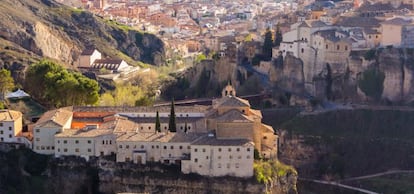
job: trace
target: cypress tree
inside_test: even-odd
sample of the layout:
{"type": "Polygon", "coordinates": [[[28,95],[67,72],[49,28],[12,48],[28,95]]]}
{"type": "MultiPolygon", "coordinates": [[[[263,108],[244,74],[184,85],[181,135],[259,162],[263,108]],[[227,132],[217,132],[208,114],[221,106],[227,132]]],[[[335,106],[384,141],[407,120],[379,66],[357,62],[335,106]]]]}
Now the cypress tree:
{"type": "Polygon", "coordinates": [[[156,114],[156,118],[155,127],[156,132],[161,132],[160,120],[159,116],[159,112],[157,110],[156,114]]]}
{"type": "Polygon", "coordinates": [[[263,54],[263,57],[265,61],[270,61],[272,57],[272,49],[273,43],[272,38],[272,34],[269,28],[267,28],[265,35],[264,42],[262,50],[263,54]]]}
{"type": "Polygon", "coordinates": [[[283,41],[282,33],[281,32],[280,27],[280,23],[278,23],[276,27],[275,37],[274,40],[275,38],[274,42],[274,46],[279,47],[281,42],[283,41]]]}
{"type": "Polygon", "coordinates": [[[173,98],[171,103],[171,107],[169,121],[169,131],[172,132],[176,132],[176,123],[175,118],[176,120],[175,111],[174,102],[174,98],[173,98]]]}

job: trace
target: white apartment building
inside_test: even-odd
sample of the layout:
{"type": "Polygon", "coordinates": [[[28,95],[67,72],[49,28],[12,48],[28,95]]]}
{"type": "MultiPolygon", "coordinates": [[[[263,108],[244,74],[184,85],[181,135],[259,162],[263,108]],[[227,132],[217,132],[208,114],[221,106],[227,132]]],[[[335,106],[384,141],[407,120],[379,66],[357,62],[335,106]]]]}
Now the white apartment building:
{"type": "Polygon", "coordinates": [[[116,136],[112,130],[106,129],[68,129],[63,132],[59,133],[55,135],[55,148],[54,152],[56,157],[68,155],[74,155],[82,157],[88,160],[91,156],[101,156],[108,155],[116,153],[116,136]]]}
{"type": "Polygon", "coordinates": [[[181,165],[181,171],[186,174],[191,173],[195,173],[206,176],[225,176],[248,177],[253,176],[254,147],[254,143],[246,139],[238,139],[228,140],[218,139],[211,133],[197,140],[191,144],[190,160],[182,160],[181,165]]]}
{"type": "Polygon", "coordinates": [[[117,162],[126,162],[131,161],[135,163],[139,163],[144,164],[147,162],[160,162],[166,164],[180,164],[181,160],[184,159],[189,158],[189,154],[191,149],[191,142],[198,138],[201,134],[193,133],[167,133],[163,132],[159,133],[151,132],[153,133],[128,133],[121,136],[117,139],[117,162]]]}
{"type": "Polygon", "coordinates": [[[70,110],[62,109],[52,110],[45,113],[43,115],[35,124],[33,130],[33,150],[38,153],[43,154],[55,154],[55,134],[62,132],[66,129],[69,129],[71,126],[73,114],[70,110]]]}
{"type": "Polygon", "coordinates": [[[22,133],[22,113],[17,111],[9,110],[0,110],[0,142],[15,143],[19,141],[17,139],[20,137],[16,137],[21,133],[22,133]]]}

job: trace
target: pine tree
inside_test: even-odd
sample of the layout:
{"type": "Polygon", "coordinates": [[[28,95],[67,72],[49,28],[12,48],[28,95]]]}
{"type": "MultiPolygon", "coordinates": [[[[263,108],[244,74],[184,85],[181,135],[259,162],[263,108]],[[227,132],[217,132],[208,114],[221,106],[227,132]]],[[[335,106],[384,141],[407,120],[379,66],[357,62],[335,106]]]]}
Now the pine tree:
{"type": "Polygon", "coordinates": [[[173,98],[171,103],[171,107],[169,121],[169,131],[172,132],[176,132],[176,123],[175,118],[176,120],[175,111],[174,102],[174,98],[173,98]]]}
{"type": "Polygon", "coordinates": [[[6,92],[10,91],[15,87],[13,77],[12,79],[11,72],[5,69],[1,69],[0,72],[0,100],[3,100],[5,96],[6,92]]]}
{"type": "Polygon", "coordinates": [[[283,41],[282,33],[281,32],[280,27],[280,23],[278,23],[276,27],[275,37],[274,44],[275,47],[279,47],[281,42],[283,41]]]}
{"type": "Polygon", "coordinates": [[[155,127],[156,132],[161,132],[160,120],[159,116],[159,112],[157,110],[156,114],[156,118],[155,127]]]}
{"type": "Polygon", "coordinates": [[[273,48],[272,34],[269,28],[267,28],[265,35],[263,47],[263,57],[265,61],[270,61],[272,57],[272,46],[273,48]]]}

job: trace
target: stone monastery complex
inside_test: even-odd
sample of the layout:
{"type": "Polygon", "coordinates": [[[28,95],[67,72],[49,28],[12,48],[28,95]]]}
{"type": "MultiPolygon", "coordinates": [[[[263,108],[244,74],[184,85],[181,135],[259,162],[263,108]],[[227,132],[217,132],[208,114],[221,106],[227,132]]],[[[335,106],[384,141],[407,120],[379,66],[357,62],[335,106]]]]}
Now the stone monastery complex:
{"type": "Polygon", "coordinates": [[[237,97],[234,88],[229,85],[223,89],[222,97],[213,101],[211,106],[175,106],[176,126],[176,132],[170,132],[169,127],[170,106],[148,107],[66,107],[46,112],[31,128],[33,134],[30,142],[26,138],[18,137],[21,132],[22,114],[16,111],[6,110],[0,112],[0,134],[2,142],[24,143],[38,153],[52,155],[56,157],[67,156],[78,156],[87,158],[116,154],[116,162],[130,162],[144,164],[148,162],[158,162],[166,164],[180,164],[182,173],[195,173],[208,176],[227,176],[248,177],[253,176],[254,149],[264,158],[276,158],[277,148],[277,138],[272,127],[261,123],[262,116],[260,111],[251,109],[248,101],[237,97]],[[158,112],[162,132],[156,131],[156,116],[158,112]]]}

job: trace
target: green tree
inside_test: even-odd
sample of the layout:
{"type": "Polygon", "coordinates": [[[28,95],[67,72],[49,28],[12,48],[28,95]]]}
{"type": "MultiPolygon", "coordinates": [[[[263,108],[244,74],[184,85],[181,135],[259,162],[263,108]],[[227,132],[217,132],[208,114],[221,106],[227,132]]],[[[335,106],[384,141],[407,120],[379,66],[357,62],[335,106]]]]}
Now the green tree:
{"type": "Polygon", "coordinates": [[[275,37],[274,44],[275,47],[279,47],[281,42],[283,41],[282,33],[281,32],[280,27],[280,23],[278,23],[276,27],[275,37]]]}
{"type": "Polygon", "coordinates": [[[358,80],[358,85],[361,90],[368,96],[373,98],[376,100],[380,100],[383,92],[384,87],[383,84],[385,78],[385,74],[377,69],[372,68],[374,69],[369,69],[363,72],[362,78],[358,80]]]}
{"type": "Polygon", "coordinates": [[[273,43],[272,38],[272,34],[269,28],[267,28],[264,39],[264,42],[262,50],[263,56],[265,61],[270,61],[272,57],[272,49],[273,43]]]}
{"type": "Polygon", "coordinates": [[[42,101],[47,101],[46,98],[46,94],[45,92],[47,79],[46,81],[45,77],[48,72],[58,72],[62,71],[62,67],[58,65],[57,64],[47,60],[43,60],[39,62],[31,65],[28,69],[28,70],[26,74],[25,85],[26,90],[36,99],[42,101]]]}
{"type": "Polygon", "coordinates": [[[156,132],[161,132],[161,127],[160,122],[159,113],[157,110],[156,115],[155,128],[156,132]]]}
{"type": "Polygon", "coordinates": [[[0,72],[0,100],[3,99],[4,99],[6,92],[10,91],[15,87],[13,78],[11,76],[11,72],[5,69],[1,69],[0,72]]]}
{"type": "Polygon", "coordinates": [[[99,86],[96,81],[88,78],[79,73],[66,70],[57,64],[49,61],[43,60],[38,63],[31,65],[28,70],[26,77],[26,86],[31,94],[43,103],[47,103],[51,106],[58,107],[73,105],[92,105],[97,103],[99,99],[99,86]]]}
{"type": "Polygon", "coordinates": [[[170,114],[169,119],[169,131],[172,132],[176,132],[176,121],[175,110],[174,99],[173,97],[171,104],[170,114]]]}

